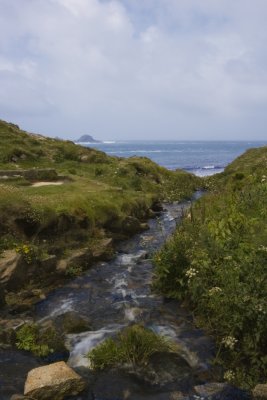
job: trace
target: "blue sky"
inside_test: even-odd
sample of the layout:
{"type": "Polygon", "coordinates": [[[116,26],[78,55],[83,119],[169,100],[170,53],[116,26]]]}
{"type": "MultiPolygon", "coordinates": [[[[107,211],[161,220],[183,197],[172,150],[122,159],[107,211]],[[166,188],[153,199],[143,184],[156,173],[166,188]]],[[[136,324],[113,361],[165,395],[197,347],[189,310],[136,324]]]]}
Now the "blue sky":
{"type": "Polygon", "coordinates": [[[0,118],[17,123],[26,130],[67,138],[76,138],[83,134],[91,134],[100,139],[175,139],[180,140],[267,139],[267,4],[265,0],[167,0],[0,0],[0,118]]]}

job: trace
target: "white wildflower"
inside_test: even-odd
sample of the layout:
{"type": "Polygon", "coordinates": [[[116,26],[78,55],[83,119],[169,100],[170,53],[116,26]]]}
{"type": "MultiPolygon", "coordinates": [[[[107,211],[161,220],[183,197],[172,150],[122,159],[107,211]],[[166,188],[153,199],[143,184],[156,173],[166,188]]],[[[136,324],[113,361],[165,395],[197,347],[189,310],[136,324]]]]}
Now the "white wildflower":
{"type": "Polygon", "coordinates": [[[224,379],[229,382],[232,382],[235,378],[235,374],[233,370],[227,370],[224,374],[224,379]]]}
{"type": "Polygon", "coordinates": [[[257,249],[261,251],[267,252],[267,247],[262,245],[257,249]]]}
{"type": "Polygon", "coordinates": [[[257,312],[264,314],[266,314],[266,306],[263,304],[260,303],[256,305],[255,308],[257,312]]]}
{"type": "Polygon", "coordinates": [[[195,276],[197,275],[198,271],[194,268],[189,268],[185,273],[185,274],[188,278],[189,280],[195,276]]]}
{"type": "Polygon", "coordinates": [[[222,339],[222,343],[225,347],[231,349],[229,350],[233,350],[233,349],[235,345],[238,341],[237,339],[232,336],[227,336],[222,339]]]}
{"type": "Polygon", "coordinates": [[[219,287],[211,287],[213,288],[209,289],[209,295],[211,296],[217,293],[223,292],[221,291],[223,290],[219,287]]]}

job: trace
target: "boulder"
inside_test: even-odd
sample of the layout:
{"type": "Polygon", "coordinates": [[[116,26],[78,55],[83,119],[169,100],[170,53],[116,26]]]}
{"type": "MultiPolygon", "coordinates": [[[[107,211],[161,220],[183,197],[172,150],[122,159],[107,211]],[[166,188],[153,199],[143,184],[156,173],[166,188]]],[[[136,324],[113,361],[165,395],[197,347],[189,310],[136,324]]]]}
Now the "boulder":
{"type": "Polygon", "coordinates": [[[21,256],[14,250],[6,250],[8,251],[4,251],[1,255],[0,262],[0,284],[4,286],[5,287],[11,288],[15,288],[15,287],[21,279],[26,279],[26,278],[21,270],[21,256]]]}
{"type": "Polygon", "coordinates": [[[217,382],[211,382],[201,385],[195,386],[194,389],[199,397],[204,399],[213,400],[248,400],[251,398],[249,393],[246,391],[238,388],[227,383],[217,382]]]}
{"type": "Polygon", "coordinates": [[[135,217],[131,216],[128,216],[124,219],[122,228],[123,232],[129,235],[132,235],[139,232],[143,230],[140,225],[141,225],[139,220],[135,217]]]}
{"type": "Polygon", "coordinates": [[[186,385],[191,385],[193,381],[193,371],[192,369],[184,358],[178,354],[166,352],[159,352],[151,355],[149,362],[146,366],[135,366],[134,368],[128,365],[122,367],[123,370],[151,387],[156,386],[166,390],[171,390],[175,387],[180,389],[186,385]]]}
{"type": "Polygon", "coordinates": [[[219,394],[228,387],[228,384],[226,383],[222,383],[210,382],[212,383],[208,383],[201,385],[195,386],[194,388],[197,394],[202,397],[211,397],[219,394]]]}
{"type": "Polygon", "coordinates": [[[259,384],[252,390],[253,399],[258,400],[267,400],[267,384],[259,384]]]}
{"type": "Polygon", "coordinates": [[[15,346],[16,340],[16,331],[26,323],[32,323],[32,319],[26,319],[28,320],[18,318],[14,318],[12,319],[1,319],[0,322],[0,347],[4,348],[12,346],[15,346]]]}
{"type": "Polygon", "coordinates": [[[97,259],[105,260],[110,258],[112,254],[113,250],[112,243],[112,238],[106,238],[97,242],[92,250],[92,256],[94,260],[99,260],[97,259]]]}
{"type": "Polygon", "coordinates": [[[56,255],[49,255],[41,260],[40,259],[40,264],[41,270],[47,273],[47,272],[51,272],[55,271],[56,267],[57,261],[56,255]]]}
{"type": "Polygon", "coordinates": [[[59,274],[61,274],[65,275],[69,267],[72,266],[86,267],[89,265],[92,258],[91,250],[88,248],[83,248],[81,249],[73,250],[70,256],[64,259],[59,260],[57,263],[56,269],[59,274]]]}
{"type": "Polygon", "coordinates": [[[91,330],[91,326],[89,321],[84,317],[81,316],[77,313],[73,311],[69,311],[59,316],[58,316],[55,321],[56,326],[65,333],[69,334],[74,333],[79,333],[91,330]]]}
{"type": "Polygon", "coordinates": [[[53,357],[54,352],[55,353],[59,353],[64,357],[60,359],[66,360],[65,354],[69,354],[69,353],[65,346],[64,340],[64,336],[59,332],[54,324],[54,322],[50,320],[48,320],[42,323],[43,324],[38,325],[39,337],[40,342],[47,345],[51,350],[51,356],[53,357]]]}
{"type": "Polygon", "coordinates": [[[58,362],[56,363],[33,369],[28,374],[24,390],[24,395],[31,397],[37,400],[62,400],[66,396],[76,395],[83,391],[86,387],[84,380],[64,362],[58,362]]]}

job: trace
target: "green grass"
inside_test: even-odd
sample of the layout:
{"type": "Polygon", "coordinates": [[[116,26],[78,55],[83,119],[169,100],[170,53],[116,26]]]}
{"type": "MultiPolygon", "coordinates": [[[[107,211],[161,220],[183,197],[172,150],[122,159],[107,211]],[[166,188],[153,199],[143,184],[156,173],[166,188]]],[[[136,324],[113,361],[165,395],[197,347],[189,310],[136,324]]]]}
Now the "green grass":
{"type": "MultiPolygon", "coordinates": [[[[156,200],[179,200],[190,197],[195,189],[200,185],[200,179],[182,171],[168,171],[146,158],[133,157],[128,159],[124,159],[108,156],[104,153],[94,149],[82,147],[71,142],[48,138],[38,135],[31,135],[21,130],[15,125],[0,121],[0,170],[16,170],[17,174],[21,169],[33,171],[32,177],[16,178],[0,181],[0,249],[13,245],[10,236],[14,236],[15,242],[21,243],[34,241],[38,244],[40,233],[66,216],[76,230],[79,229],[84,231],[81,236],[94,236],[94,230],[103,227],[108,231],[112,224],[120,224],[123,228],[123,221],[129,215],[142,220],[146,218],[148,210],[156,200]],[[31,186],[34,180],[49,181],[63,180],[63,185],[36,187],[31,186]],[[41,171],[45,168],[51,168],[55,171],[41,171]],[[79,227],[84,220],[84,228],[79,227]],[[23,224],[26,229],[22,230],[23,224]]],[[[49,234],[53,236],[52,240],[60,240],[63,246],[69,247],[68,241],[59,234],[56,227],[52,233],[51,228],[49,234]]]]}
{"type": "Polygon", "coordinates": [[[173,352],[176,350],[174,345],[163,337],[156,334],[152,331],[140,325],[133,325],[126,328],[114,338],[109,338],[93,349],[88,354],[88,358],[90,362],[90,367],[95,370],[101,370],[126,365],[130,365],[134,367],[147,365],[152,355],[158,352],[173,352]]]}

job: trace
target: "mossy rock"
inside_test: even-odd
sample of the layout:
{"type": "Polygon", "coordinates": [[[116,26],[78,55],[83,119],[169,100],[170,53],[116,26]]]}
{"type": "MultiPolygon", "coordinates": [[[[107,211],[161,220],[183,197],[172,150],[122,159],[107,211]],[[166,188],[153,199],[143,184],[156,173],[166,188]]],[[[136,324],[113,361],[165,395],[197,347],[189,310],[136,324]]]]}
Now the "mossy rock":
{"type": "Polygon", "coordinates": [[[73,311],[70,311],[58,316],[55,321],[55,324],[59,330],[63,331],[64,333],[69,334],[79,333],[91,330],[91,325],[89,320],[84,317],[73,311]]]}

